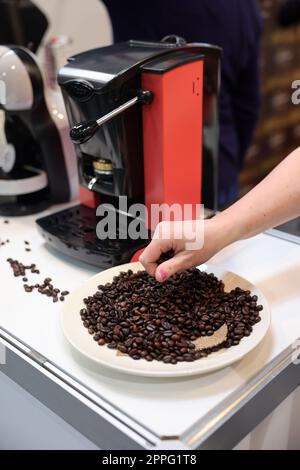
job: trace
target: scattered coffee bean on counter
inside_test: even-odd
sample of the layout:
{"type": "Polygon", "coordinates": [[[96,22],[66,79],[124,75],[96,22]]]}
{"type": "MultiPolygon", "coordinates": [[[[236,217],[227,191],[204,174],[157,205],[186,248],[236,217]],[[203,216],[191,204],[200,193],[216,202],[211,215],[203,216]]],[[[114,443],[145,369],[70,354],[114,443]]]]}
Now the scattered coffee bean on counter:
{"type": "Polygon", "coordinates": [[[50,278],[46,278],[43,282],[42,284],[38,284],[32,285],[25,284],[24,287],[25,292],[30,293],[36,290],[41,294],[46,296],[50,298],[52,298],[53,303],[55,303],[59,301],[59,300],[63,302],[64,301],[67,294],[61,293],[59,297],[60,290],[54,287],[52,283],[52,279],[50,278]]]}
{"type": "Polygon", "coordinates": [[[23,277],[27,274],[26,273],[27,270],[31,270],[31,272],[34,272],[36,267],[35,263],[28,266],[26,266],[22,263],[16,260],[11,259],[13,258],[8,258],[7,261],[10,265],[13,271],[15,277],[23,277]]]}
{"type": "Polygon", "coordinates": [[[54,304],[59,301],[64,301],[66,296],[69,295],[69,291],[62,291],[54,286],[50,277],[45,278],[42,284],[37,283],[33,285],[28,285],[28,278],[25,276],[28,269],[32,274],[40,274],[40,270],[36,269],[36,264],[27,265],[27,266],[20,262],[11,258],[7,259],[7,261],[10,265],[13,271],[15,277],[22,277],[22,280],[24,283],[23,287],[26,293],[31,293],[35,290],[41,294],[53,299],[54,304]]]}
{"type": "Polygon", "coordinates": [[[4,224],[9,224],[10,223],[9,220],[4,220],[4,224]]]}
{"type": "Polygon", "coordinates": [[[228,293],[224,292],[224,284],[213,275],[194,269],[190,269],[184,272],[176,274],[164,283],[159,283],[144,271],[134,273],[130,270],[115,277],[112,282],[99,287],[95,294],[84,299],[85,307],[81,309],[80,314],[84,326],[99,345],[114,349],[136,360],[159,361],[166,363],[191,362],[202,358],[215,351],[239,344],[243,337],[250,335],[254,325],[261,320],[260,313],[263,307],[257,304],[257,296],[252,296],[250,292],[237,288],[228,293]],[[227,327],[227,338],[222,343],[207,349],[198,350],[193,342],[201,337],[214,335],[225,323],[227,327]]]}
{"type": "Polygon", "coordinates": [[[30,242],[29,242],[25,240],[24,243],[25,247],[25,251],[27,252],[31,252],[32,250],[30,247],[30,242]]]}

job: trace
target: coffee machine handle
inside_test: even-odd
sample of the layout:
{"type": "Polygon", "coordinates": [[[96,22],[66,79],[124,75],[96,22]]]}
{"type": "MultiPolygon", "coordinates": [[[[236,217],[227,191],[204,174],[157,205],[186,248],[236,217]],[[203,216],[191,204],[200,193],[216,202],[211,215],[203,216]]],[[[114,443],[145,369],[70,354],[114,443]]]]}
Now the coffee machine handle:
{"type": "Polygon", "coordinates": [[[71,139],[74,144],[81,144],[85,143],[90,140],[101,126],[123,112],[138,103],[147,104],[151,104],[153,100],[153,92],[145,90],[142,90],[138,92],[137,96],[126,102],[114,110],[96,120],[91,120],[82,122],[76,125],[71,129],[70,134],[71,139]]]}

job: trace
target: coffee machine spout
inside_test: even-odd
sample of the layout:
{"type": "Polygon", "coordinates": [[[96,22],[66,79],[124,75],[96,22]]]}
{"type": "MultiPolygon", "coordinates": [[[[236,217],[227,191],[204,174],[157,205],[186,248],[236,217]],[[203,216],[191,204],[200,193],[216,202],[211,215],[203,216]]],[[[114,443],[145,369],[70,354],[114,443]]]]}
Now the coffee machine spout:
{"type": "Polygon", "coordinates": [[[82,122],[74,126],[70,131],[70,137],[74,144],[81,144],[85,143],[90,140],[101,126],[109,121],[115,117],[138,103],[147,104],[151,104],[153,100],[153,92],[146,90],[142,90],[138,92],[137,96],[126,102],[112,111],[103,116],[96,120],[90,120],[82,122]]]}

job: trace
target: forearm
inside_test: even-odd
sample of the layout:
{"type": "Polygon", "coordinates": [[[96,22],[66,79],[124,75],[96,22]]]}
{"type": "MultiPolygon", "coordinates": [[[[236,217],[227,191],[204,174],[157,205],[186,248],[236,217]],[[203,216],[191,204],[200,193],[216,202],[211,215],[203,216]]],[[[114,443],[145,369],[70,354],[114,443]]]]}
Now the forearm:
{"type": "Polygon", "coordinates": [[[257,186],[239,201],[223,212],[204,222],[204,246],[198,250],[192,250],[187,247],[195,235],[195,227],[191,225],[190,221],[182,222],[164,222],[158,225],[152,241],[141,256],[140,260],[151,275],[155,276],[160,283],[175,273],[204,263],[222,249],[237,240],[250,237],[300,215],[300,148],[291,154],[267,177],[257,186]],[[162,253],[170,251],[174,250],[174,257],[158,266],[157,262],[162,253]],[[164,233],[169,233],[169,237],[160,237],[164,233]]]}
{"type": "Polygon", "coordinates": [[[229,208],[215,217],[215,222],[224,233],[224,246],[240,239],[247,238],[292,219],[300,215],[300,148],[298,148],[283,161],[258,185],[245,196],[229,208]]]}

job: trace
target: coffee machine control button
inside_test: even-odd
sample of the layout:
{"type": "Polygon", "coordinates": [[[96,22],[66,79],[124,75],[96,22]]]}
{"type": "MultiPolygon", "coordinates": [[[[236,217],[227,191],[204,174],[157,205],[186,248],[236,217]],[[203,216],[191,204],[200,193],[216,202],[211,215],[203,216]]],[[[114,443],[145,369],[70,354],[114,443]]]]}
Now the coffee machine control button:
{"type": "Polygon", "coordinates": [[[73,80],[64,84],[63,86],[71,97],[77,101],[82,102],[84,102],[88,100],[92,97],[94,93],[94,89],[90,83],[83,81],[73,80]]]}

